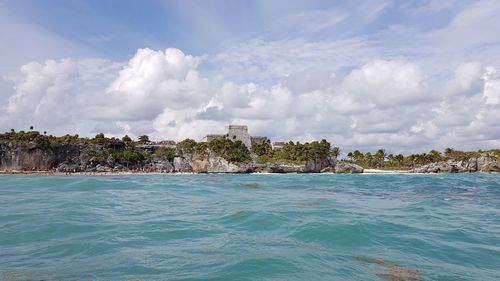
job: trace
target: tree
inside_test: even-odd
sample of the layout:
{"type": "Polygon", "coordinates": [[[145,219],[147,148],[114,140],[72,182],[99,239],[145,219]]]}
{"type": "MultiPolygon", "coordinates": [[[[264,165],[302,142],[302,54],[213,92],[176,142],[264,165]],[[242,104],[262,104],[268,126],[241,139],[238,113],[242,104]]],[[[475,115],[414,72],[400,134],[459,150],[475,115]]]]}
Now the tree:
{"type": "Polygon", "coordinates": [[[452,148],[446,148],[444,152],[445,156],[447,157],[451,157],[454,152],[454,149],[452,148]]]}
{"type": "Polygon", "coordinates": [[[127,144],[131,143],[132,141],[132,140],[128,135],[124,135],[126,136],[122,137],[122,141],[127,144]]]}
{"type": "Polygon", "coordinates": [[[371,153],[372,152],[367,152],[366,154],[365,152],[364,159],[366,160],[369,167],[372,167],[373,161],[373,157],[371,153]]]}
{"type": "Polygon", "coordinates": [[[267,155],[271,155],[273,150],[272,151],[272,147],[270,143],[266,141],[267,142],[262,142],[253,144],[252,147],[253,152],[259,156],[267,155]]]}
{"type": "Polygon", "coordinates": [[[173,161],[176,155],[176,149],[174,148],[168,147],[164,147],[156,150],[154,154],[160,157],[164,157],[165,158],[169,161],[173,161]]]}
{"type": "Polygon", "coordinates": [[[364,154],[359,151],[360,150],[355,150],[353,153],[354,160],[357,161],[362,161],[364,158],[364,154]]]}
{"type": "Polygon", "coordinates": [[[214,139],[208,143],[208,148],[212,151],[218,156],[223,158],[230,162],[235,162],[239,163],[246,162],[250,162],[251,160],[250,153],[247,147],[239,140],[233,141],[229,139],[214,139]]]}
{"type": "Polygon", "coordinates": [[[331,156],[335,158],[339,158],[338,157],[340,154],[340,148],[338,147],[333,147],[331,150],[331,156]]]}
{"type": "Polygon", "coordinates": [[[403,165],[404,157],[402,154],[399,154],[394,157],[394,159],[400,164],[398,165],[403,165]]]}
{"type": "Polygon", "coordinates": [[[348,152],[347,155],[348,159],[352,161],[354,157],[354,154],[352,152],[348,152]]]}
{"type": "Polygon", "coordinates": [[[383,166],[386,154],[384,149],[380,149],[374,154],[373,158],[375,159],[377,165],[379,166],[383,166]]]}
{"type": "Polygon", "coordinates": [[[177,147],[184,152],[188,153],[192,153],[195,151],[197,144],[197,143],[195,140],[191,139],[186,139],[178,143],[177,147]]]}
{"type": "Polygon", "coordinates": [[[28,128],[32,131],[34,128],[34,126],[32,125],[28,128]]]}
{"type": "Polygon", "coordinates": [[[442,160],[441,153],[436,150],[431,150],[428,155],[428,157],[431,163],[432,162],[438,162],[442,160]]]}
{"type": "Polygon", "coordinates": [[[149,142],[150,141],[148,136],[146,135],[140,135],[138,141],[139,139],[139,143],[145,144],[149,142]]]}

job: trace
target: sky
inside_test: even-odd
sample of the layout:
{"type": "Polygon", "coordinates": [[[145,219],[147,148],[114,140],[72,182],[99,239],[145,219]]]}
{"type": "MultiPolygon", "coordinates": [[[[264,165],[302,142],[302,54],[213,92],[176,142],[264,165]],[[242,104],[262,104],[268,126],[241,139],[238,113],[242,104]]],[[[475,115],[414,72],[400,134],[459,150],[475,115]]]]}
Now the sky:
{"type": "Polygon", "coordinates": [[[391,153],[413,153],[450,147],[457,149],[492,149],[500,146],[500,0],[438,0],[402,1],[390,0],[318,1],[244,0],[222,1],[154,1],[0,0],[0,131],[28,130],[30,126],[53,135],[74,134],[91,137],[98,133],[120,137],[127,134],[133,138],[146,133],[153,140],[193,138],[200,141],[205,134],[224,133],[228,124],[247,124],[251,134],[268,136],[274,141],[307,141],[327,139],[345,152],[355,149],[370,151],[382,148],[391,153]]]}

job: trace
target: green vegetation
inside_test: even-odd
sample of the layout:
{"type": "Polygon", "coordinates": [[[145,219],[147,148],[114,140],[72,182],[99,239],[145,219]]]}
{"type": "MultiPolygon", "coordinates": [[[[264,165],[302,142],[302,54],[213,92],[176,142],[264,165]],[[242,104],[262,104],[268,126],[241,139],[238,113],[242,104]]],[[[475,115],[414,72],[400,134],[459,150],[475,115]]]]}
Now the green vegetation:
{"type": "Polygon", "coordinates": [[[250,162],[251,160],[250,152],[243,143],[239,140],[235,141],[225,138],[212,140],[208,143],[202,142],[197,142],[191,139],[186,139],[177,144],[177,148],[184,153],[188,153],[190,154],[195,153],[199,156],[203,158],[208,156],[209,151],[211,151],[216,155],[225,159],[230,162],[245,163],[250,162]]]}
{"type": "Polygon", "coordinates": [[[163,147],[165,148],[160,148],[155,151],[154,154],[157,156],[165,158],[170,161],[173,161],[174,157],[178,154],[177,153],[175,148],[167,147],[163,147]]]}
{"type": "Polygon", "coordinates": [[[138,142],[142,144],[146,144],[146,143],[150,142],[149,137],[150,136],[145,135],[141,135],[140,137],[139,135],[138,142]]]}
{"type": "Polygon", "coordinates": [[[194,153],[198,144],[195,140],[190,139],[186,139],[177,144],[177,147],[184,152],[190,153],[194,153]]]}
{"type": "Polygon", "coordinates": [[[347,160],[351,162],[367,168],[388,169],[410,169],[415,167],[437,162],[452,160],[457,161],[462,161],[470,159],[474,157],[479,157],[482,153],[487,153],[491,156],[500,159],[500,150],[478,151],[468,151],[468,152],[456,150],[451,148],[446,148],[443,153],[436,150],[431,150],[430,152],[418,154],[413,154],[405,156],[401,154],[393,155],[395,154],[386,154],[385,150],[380,149],[374,153],[369,152],[363,153],[358,150],[356,150],[347,154],[347,160]]]}
{"type": "Polygon", "coordinates": [[[309,160],[322,159],[329,157],[337,157],[341,149],[334,147],[332,148],[330,143],[323,139],[319,142],[315,141],[308,143],[301,144],[299,141],[295,143],[291,141],[289,143],[285,144],[283,148],[272,150],[269,143],[264,143],[260,144],[253,149],[255,153],[259,156],[259,162],[266,163],[279,163],[302,164],[309,160]]]}
{"type": "MultiPolygon", "coordinates": [[[[252,153],[256,156],[259,163],[274,163],[303,164],[308,161],[330,157],[337,158],[340,152],[339,147],[332,147],[330,143],[325,140],[302,143],[291,141],[279,149],[273,149],[269,141],[255,144],[250,152],[241,141],[236,141],[226,138],[216,139],[209,142],[197,142],[192,139],[186,139],[178,143],[176,148],[169,147],[147,148],[141,146],[150,143],[149,137],[145,135],[139,136],[138,141],[134,141],[127,135],[120,139],[113,137],[109,138],[101,133],[92,138],[82,138],[77,135],[52,136],[31,129],[17,132],[13,129],[0,135],[0,141],[14,142],[31,148],[48,149],[55,144],[67,144],[84,146],[96,162],[106,162],[111,155],[115,162],[128,166],[140,166],[151,160],[153,155],[165,158],[171,161],[178,155],[194,154],[202,158],[208,157],[210,152],[231,162],[242,163],[252,162],[252,153]]],[[[389,169],[409,169],[435,162],[454,160],[467,160],[473,157],[478,157],[482,154],[486,153],[490,156],[500,160],[500,150],[476,151],[462,151],[448,148],[443,151],[432,150],[426,153],[406,155],[398,154],[388,154],[382,148],[374,152],[362,152],[358,150],[347,153],[347,161],[357,164],[366,168],[389,169]]]]}
{"type": "Polygon", "coordinates": [[[251,162],[250,152],[247,148],[242,142],[238,140],[234,141],[226,138],[218,139],[213,140],[208,143],[208,148],[217,155],[225,159],[230,162],[247,163],[251,162]]]}

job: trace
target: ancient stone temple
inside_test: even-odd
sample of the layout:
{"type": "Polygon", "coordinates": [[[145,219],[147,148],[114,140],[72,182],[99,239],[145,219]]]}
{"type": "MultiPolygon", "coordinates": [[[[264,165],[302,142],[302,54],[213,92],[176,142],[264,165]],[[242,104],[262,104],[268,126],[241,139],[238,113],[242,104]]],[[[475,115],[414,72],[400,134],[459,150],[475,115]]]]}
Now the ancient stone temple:
{"type": "Polygon", "coordinates": [[[249,148],[253,147],[252,146],[251,138],[249,134],[248,133],[248,127],[245,125],[229,125],[228,128],[228,138],[234,141],[239,140],[249,148]]]}
{"type": "Polygon", "coordinates": [[[227,137],[229,139],[234,141],[238,140],[242,142],[249,149],[251,149],[253,144],[269,141],[267,137],[257,136],[250,136],[248,132],[248,126],[244,125],[230,125],[226,128],[228,128],[228,132],[226,135],[214,134],[210,134],[205,136],[204,141],[208,142],[215,139],[227,137]]]}

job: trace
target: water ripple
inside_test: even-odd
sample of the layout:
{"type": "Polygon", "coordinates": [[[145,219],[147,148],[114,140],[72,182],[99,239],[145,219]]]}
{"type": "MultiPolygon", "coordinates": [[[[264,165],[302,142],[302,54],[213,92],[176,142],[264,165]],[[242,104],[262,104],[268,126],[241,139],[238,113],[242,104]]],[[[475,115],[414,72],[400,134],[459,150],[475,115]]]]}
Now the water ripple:
{"type": "Polygon", "coordinates": [[[122,176],[52,176],[0,175],[0,280],[142,280],[500,280],[500,174],[469,175],[144,175],[122,176]]]}

